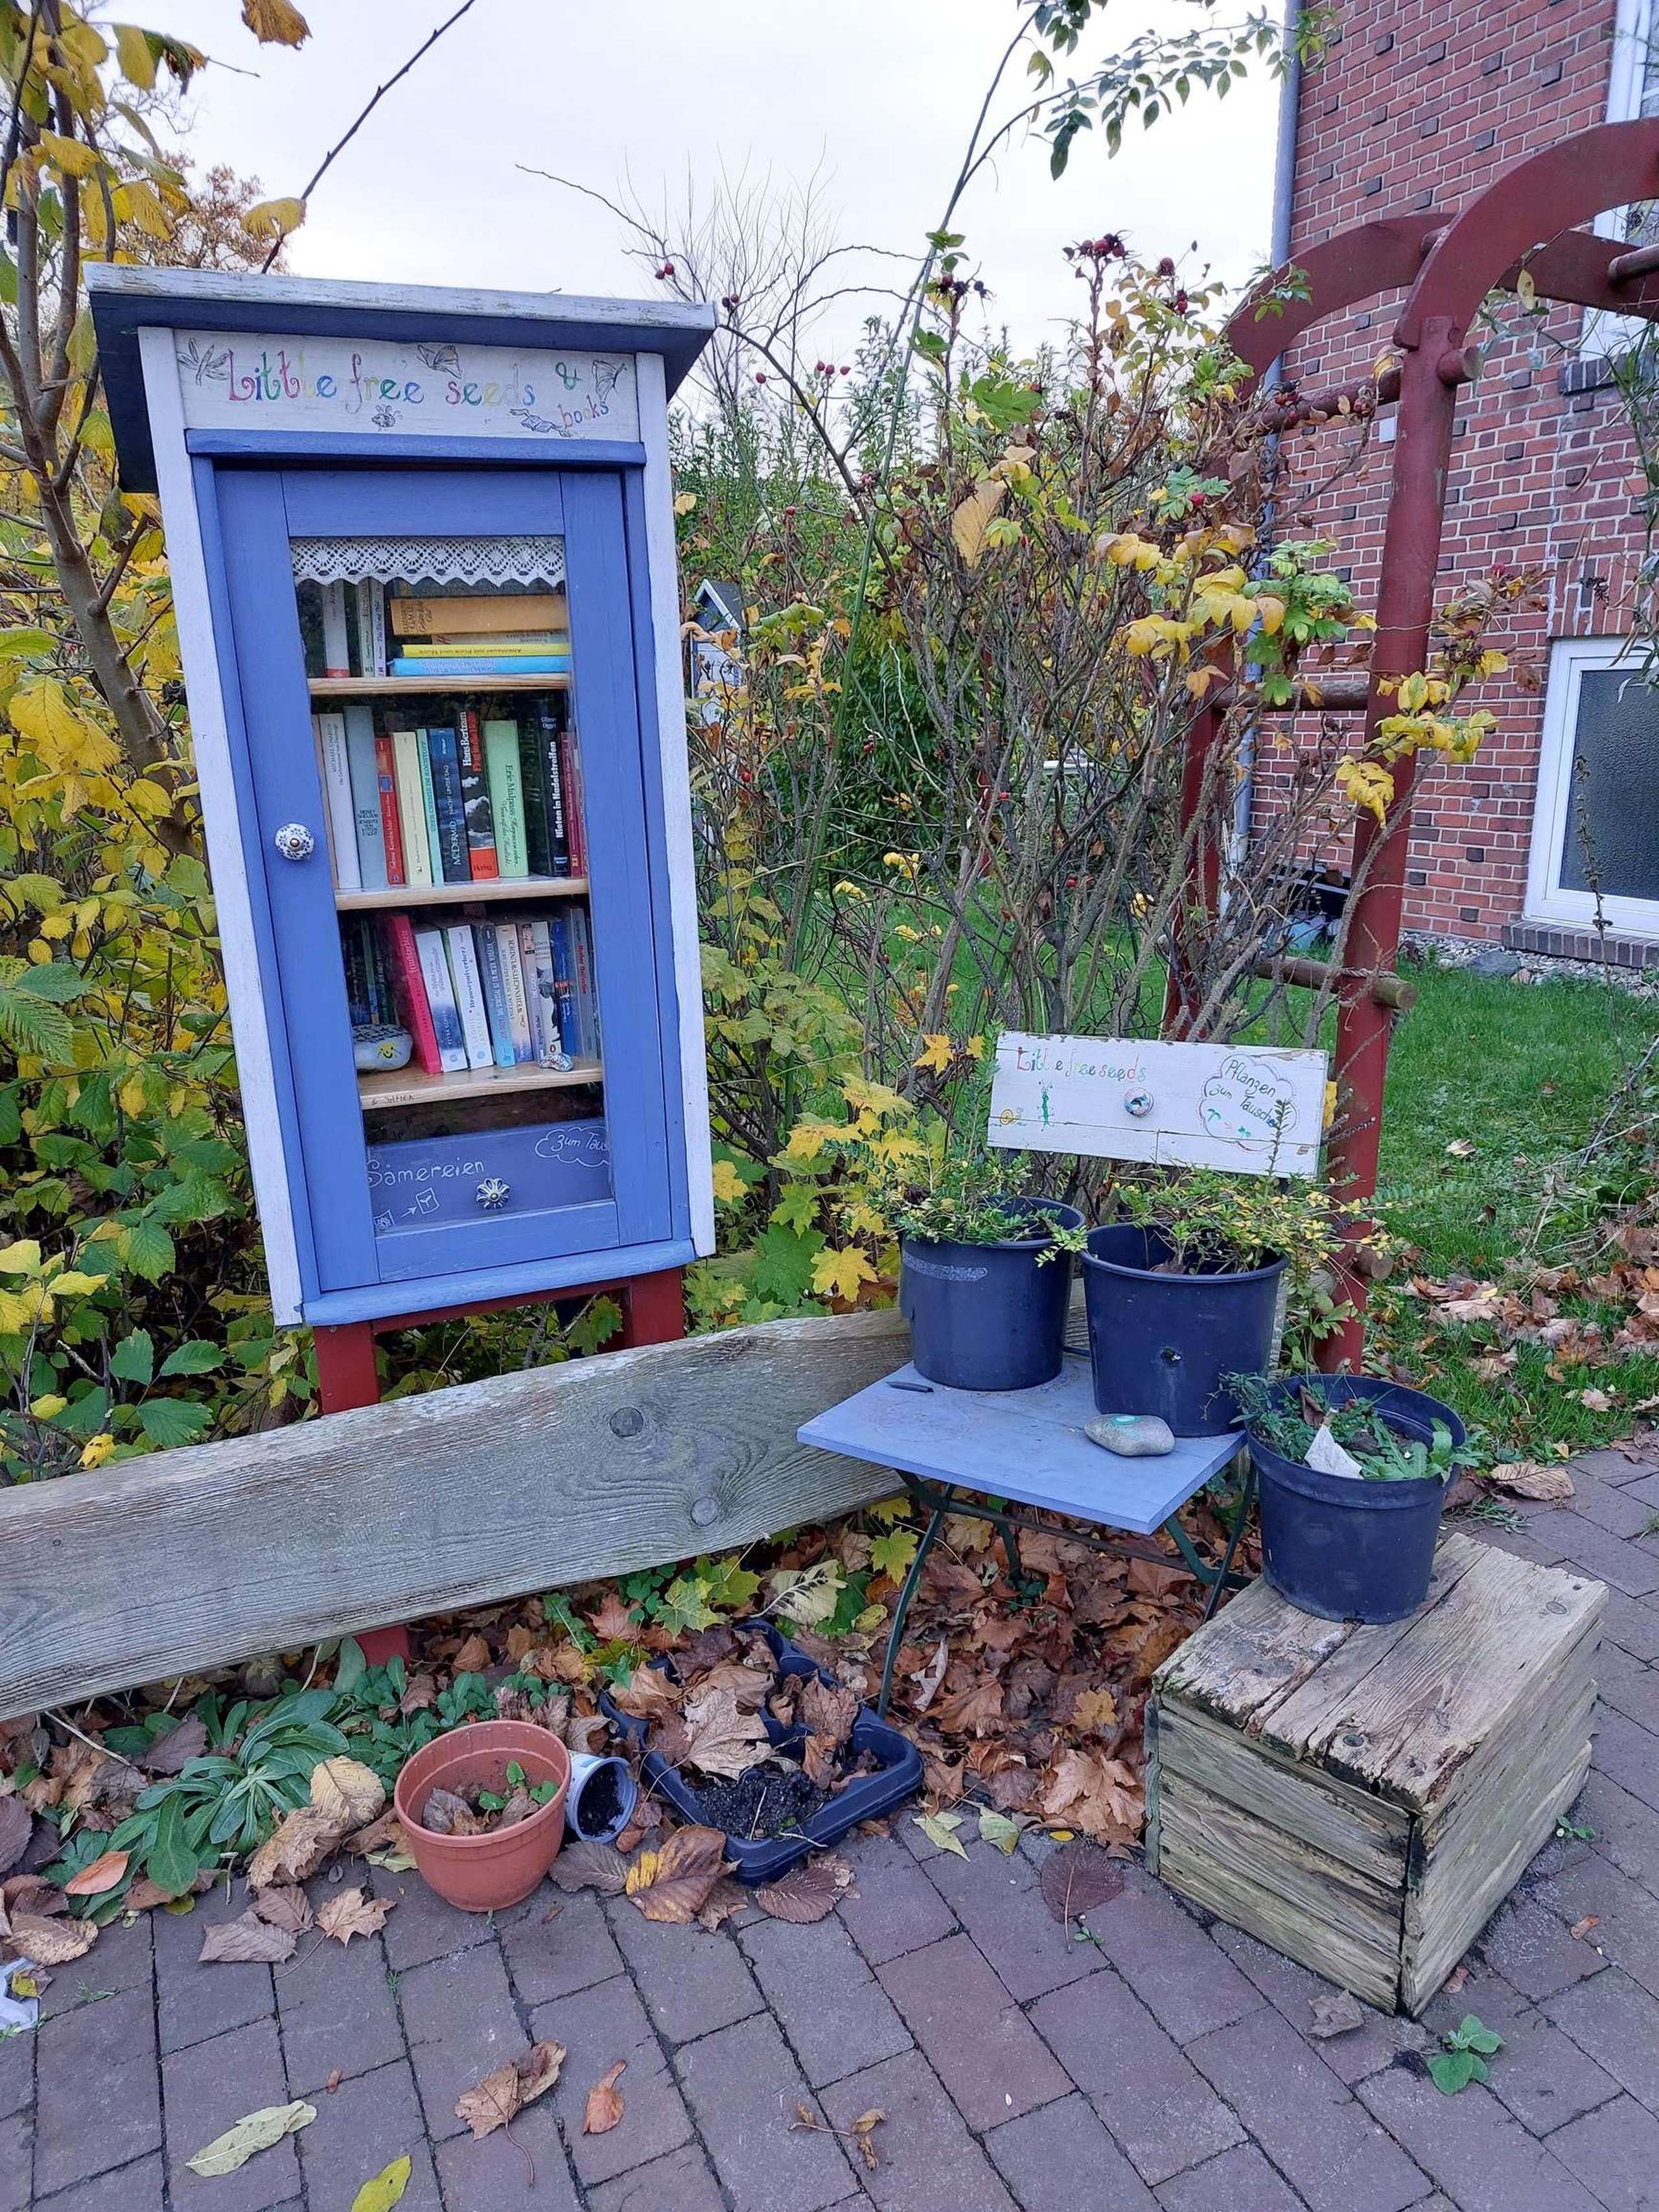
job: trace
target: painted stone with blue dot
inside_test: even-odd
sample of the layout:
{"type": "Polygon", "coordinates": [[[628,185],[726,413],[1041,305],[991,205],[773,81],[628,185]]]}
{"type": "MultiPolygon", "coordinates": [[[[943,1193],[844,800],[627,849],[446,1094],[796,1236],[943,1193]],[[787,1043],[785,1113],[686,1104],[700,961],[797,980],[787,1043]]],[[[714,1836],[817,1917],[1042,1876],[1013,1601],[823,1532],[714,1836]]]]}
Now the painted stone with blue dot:
{"type": "Polygon", "coordinates": [[[1085,1424],[1085,1434],[1093,1442],[1118,1455],[1127,1457],[1166,1455],[1174,1449],[1176,1438],[1169,1425],[1159,1417],[1120,1414],[1094,1417],[1085,1424]]]}

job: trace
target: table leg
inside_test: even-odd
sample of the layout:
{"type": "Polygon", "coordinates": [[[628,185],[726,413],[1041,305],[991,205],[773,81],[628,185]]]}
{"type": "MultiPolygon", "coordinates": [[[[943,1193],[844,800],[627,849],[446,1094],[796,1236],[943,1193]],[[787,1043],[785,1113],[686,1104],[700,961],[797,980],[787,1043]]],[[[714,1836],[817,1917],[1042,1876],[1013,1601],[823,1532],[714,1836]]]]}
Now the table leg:
{"type": "Polygon", "coordinates": [[[1255,1469],[1254,1458],[1247,1459],[1238,1510],[1226,1547],[1222,1561],[1203,1610],[1202,1620],[1206,1622],[1213,1616],[1230,1576],[1237,1550],[1247,1524],[1255,1486],[1255,1469]]]}
{"type": "Polygon", "coordinates": [[[892,1678],[905,1620],[927,1558],[938,1536],[948,1510],[948,1503],[942,1500],[934,1509],[902,1583],[890,1632],[876,1711],[878,1718],[886,1718],[892,1678]]]}

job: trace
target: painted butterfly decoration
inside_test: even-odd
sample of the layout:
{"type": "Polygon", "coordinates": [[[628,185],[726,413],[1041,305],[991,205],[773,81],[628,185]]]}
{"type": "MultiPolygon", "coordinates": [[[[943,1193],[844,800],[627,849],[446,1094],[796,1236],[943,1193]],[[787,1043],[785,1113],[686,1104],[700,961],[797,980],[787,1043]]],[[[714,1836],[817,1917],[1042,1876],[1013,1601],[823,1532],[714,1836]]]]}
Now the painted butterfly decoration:
{"type": "Polygon", "coordinates": [[[418,342],[416,349],[425,365],[434,372],[446,372],[458,376],[461,374],[458,347],[453,343],[437,343],[418,342]]]}
{"type": "Polygon", "coordinates": [[[228,349],[218,350],[191,339],[184,349],[177,352],[176,360],[180,369],[190,374],[199,386],[208,380],[225,380],[228,379],[231,356],[228,349]]]}
{"type": "Polygon", "coordinates": [[[593,369],[595,398],[599,401],[604,400],[615,390],[623,374],[625,364],[620,362],[607,363],[596,362],[593,369]]]}

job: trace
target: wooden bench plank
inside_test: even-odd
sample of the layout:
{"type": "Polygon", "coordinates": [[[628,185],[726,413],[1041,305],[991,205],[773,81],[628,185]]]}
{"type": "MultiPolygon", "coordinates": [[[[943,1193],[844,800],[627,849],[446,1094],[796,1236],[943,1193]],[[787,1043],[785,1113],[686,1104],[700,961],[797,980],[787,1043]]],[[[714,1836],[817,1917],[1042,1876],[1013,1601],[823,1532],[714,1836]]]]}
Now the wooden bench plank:
{"type": "Polygon", "coordinates": [[[794,1432],[811,1415],[902,1364],[908,1335],[900,1315],[889,1310],[785,1322],[571,1361],[224,1442],[165,1452],[0,1494],[0,1717],[455,1606],[489,1601],[736,1547],[887,1495],[895,1485],[886,1471],[799,1445],[794,1432]]]}

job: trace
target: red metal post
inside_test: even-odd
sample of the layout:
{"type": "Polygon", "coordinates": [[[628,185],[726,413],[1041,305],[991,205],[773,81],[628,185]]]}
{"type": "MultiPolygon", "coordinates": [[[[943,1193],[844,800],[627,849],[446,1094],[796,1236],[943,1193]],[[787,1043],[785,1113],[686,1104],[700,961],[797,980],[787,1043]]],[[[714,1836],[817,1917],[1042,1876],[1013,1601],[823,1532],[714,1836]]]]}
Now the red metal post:
{"type": "MultiPolygon", "coordinates": [[[[1428,320],[1404,362],[1394,466],[1383,544],[1365,732],[1368,744],[1398,703],[1382,686],[1424,668],[1427,659],[1457,384],[1463,378],[1462,331],[1442,316],[1428,320]]],[[[1394,965],[1401,925],[1414,761],[1409,757],[1393,765],[1395,794],[1382,824],[1362,813],[1354,842],[1354,884],[1338,1013],[1335,1072],[1339,1086],[1337,1129],[1327,1152],[1330,1181],[1343,1199],[1365,1205],[1376,1190],[1385,1079],[1394,1015],[1371,996],[1369,977],[1394,965]]],[[[1322,1367],[1358,1366],[1363,1346],[1367,1280],[1351,1266],[1344,1266],[1342,1286],[1354,1316],[1320,1348],[1322,1367]]],[[[1350,1234],[1350,1249],[1368,1233],[1363,1221],[1350,1234]]]]}
{"type": "Polygon", "coordinates": [[[1187,946],[1198,915],[1213,916],[1219,896],[1221,851],[1212,832],[1215,793],[1209,793],[1210,805],[1205,806],[1206,781],[1211,775],[1210,760],[1223,728],[1223,711],[1207,697],[1194,715],[1186,737],[1180,809],[1181,835],[1186,837],[1202,809],[1204,815],[1187,862],[1182,907],[1175,915],[1161,1029],[1164,1036],[1173,1038],[1183,1034],[1196,1009],[1187,946]]]}
{"type": "Polygon", "coordinates": [[[684,1308],[682,1270],[674,1268],[632,1279],[626,1288],[623,1348],[678,1340],[684,1334],[684,1308]]]}
{"type": "Polygon", "coordinates": [[[320,1409],[327,1414],[378,1404],[379,1385],[375,1349],[376,1326],[366,1322],[314,1328],[313,1341],[320,1409]]]}

